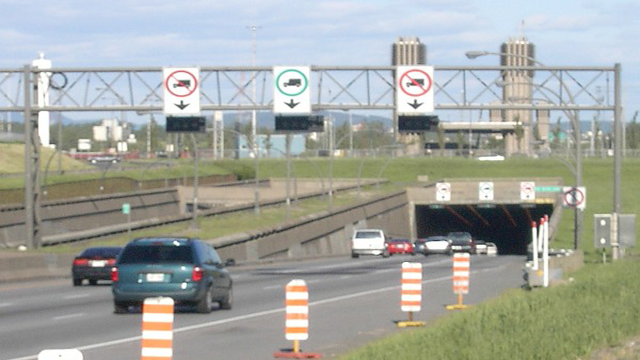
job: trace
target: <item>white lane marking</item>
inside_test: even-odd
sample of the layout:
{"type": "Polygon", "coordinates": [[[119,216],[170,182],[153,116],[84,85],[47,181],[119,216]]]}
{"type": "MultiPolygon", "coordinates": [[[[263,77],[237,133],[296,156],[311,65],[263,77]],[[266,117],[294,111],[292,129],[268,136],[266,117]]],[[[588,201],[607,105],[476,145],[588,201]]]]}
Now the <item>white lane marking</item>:
{"type": "Polygon", "coordinates": [[[278,289],[282,288],[282,285],[271,285],[273,286],[269,286],[263,287],[263,290],[271,290],[278,289]]]}
{"type": "Polygon", "coordinates": [[[14,305],[11,303],[0,303],[0,308],[2,307],[6,307],[14,305]]]}
{"type": "Polygon", "coordinates": [[[348,279],[352,277],[352,275],[342,275],[344,276],[340,276],[339,279],[348,279]]]}
{"type": "Polygon", "coordinates": [[[310,284],[322,282],[322,280],[320,279],[313,279],[315,280],[311,280],[307,281],[307,284],[310,284]]]}
{"type": "Polygon", "coordinates": [[[64,296],[63,298],[68,300],[73,299],[83,298],[91,296],[88,294],[76,294],[72,295],[64,296]]]}
{"type": "MultiPolygon", "coordinates": [[[[174,329],[174,334],[177,333],[190,331],[224,324],[256,318],[285,312],[285,307],[263,311],[215,321],[174,329]]],[[[391,286],[378,289],[360,292],[336,297],[318,301],[310,302],[308,306],[316,306],[355,298],[400,289],[401,285],[391,286]]],[[[141,336],[135,336],[116,340],[92,344],[75,348],[81,351],[89,350],[127,343],[141,340],[141,336]]],[[[446,280],[451,281],[452,276],[445,276],[437,278],[429,279],[422,281],[423,284],[433,283],[446,280]]],[[[499,270],[507,266],[507,264],[495,268],[472,271],[471,274],[499,270]]],[[[8,360],[37,360],[37,354],[32,356],[10,359],[8,360]]]]}
{"type": "Polygon", "coordinates": [[[73,313],[75,314],[71,314],[54,317],[51,319],[56,321],[59,320],[64,320],[79,317],[81,317],[85,315],[84,313],[73,313]]]}

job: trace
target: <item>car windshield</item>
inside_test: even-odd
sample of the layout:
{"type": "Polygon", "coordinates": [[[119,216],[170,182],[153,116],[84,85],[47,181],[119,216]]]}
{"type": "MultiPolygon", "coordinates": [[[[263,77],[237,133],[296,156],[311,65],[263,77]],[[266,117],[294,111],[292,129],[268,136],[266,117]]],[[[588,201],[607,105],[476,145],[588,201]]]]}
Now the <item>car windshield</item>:
{"type": "Polygon", "coordinates": [[[358,231],[355,237],[358,238],[377,238],[381,237],[381,236],[380,232],[374,231],[358,231]]]}
{"type": "Polygon", "coordinates": [[[148,246],[139,246],[133,245],[126,248],[119,260],[120,264],[143,263],[187,263],[192,264],[194,261],[191,246],[160,245],[148,246]]]}
{"type": "Polygon", "coordinates": [[[469,234],[465,233],[454,233],[456,234],[451,234],[449,235],[449,239],[455,244],[465,244],[470,242],[471,241],[471,237],[469,234]]]}
{"type": "Polygon", "coordinates": [[[447,241],[447,238],[443,237],[429,237],[431,238],[427,238],[426,241],[430,242],[439,241],[447,241]]]}
{"type": "Polygon", "coordinates": [[[390,242],[395,243],[410,243],[410,241],[406,239],[394,239],[390,242]]]}

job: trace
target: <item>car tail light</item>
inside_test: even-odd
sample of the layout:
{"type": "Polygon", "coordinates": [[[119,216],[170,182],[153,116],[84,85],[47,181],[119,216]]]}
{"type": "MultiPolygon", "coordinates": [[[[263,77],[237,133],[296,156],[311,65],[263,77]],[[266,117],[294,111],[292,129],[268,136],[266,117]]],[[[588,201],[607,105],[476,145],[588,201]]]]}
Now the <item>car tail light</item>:
{"type": "Polygon", "coordinates": [[[114,283],[115,282],[119,281],[119,277],[118,268],[116,267],[112,267],[111,272],[111,279],[114,283]]]}
{"type": "Polygon", "coordinates": [[[202,268],[197,266],[193,268],[192,275],[192,280],[194,281],[198,281],[202,280],[204,274],[202,268]]]}
{"type": "Polygon", "coordinates": [[[106,264],[110,266],[111,266],[115,265],[116,261],[115,259],[108,259],[106,264]]]}
{"type": "Polygon", "coordinates": [[[86,259],[74,259],[73,264],[75,266],[86,266],[88,264],[88,260],[86,259]]]}

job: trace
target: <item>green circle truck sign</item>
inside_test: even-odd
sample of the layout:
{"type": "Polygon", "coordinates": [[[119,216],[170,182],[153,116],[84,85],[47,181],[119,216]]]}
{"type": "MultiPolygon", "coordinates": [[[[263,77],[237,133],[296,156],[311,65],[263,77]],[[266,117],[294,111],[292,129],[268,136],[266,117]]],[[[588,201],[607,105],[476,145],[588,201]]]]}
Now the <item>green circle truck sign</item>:
{"type": "Polygon", "coordinates": [[[291,67],[281,66],[273,68],[274,82],[274,113],[279,114],[309,114],[311,110],[309,84],[310,67],[291,67]]]}

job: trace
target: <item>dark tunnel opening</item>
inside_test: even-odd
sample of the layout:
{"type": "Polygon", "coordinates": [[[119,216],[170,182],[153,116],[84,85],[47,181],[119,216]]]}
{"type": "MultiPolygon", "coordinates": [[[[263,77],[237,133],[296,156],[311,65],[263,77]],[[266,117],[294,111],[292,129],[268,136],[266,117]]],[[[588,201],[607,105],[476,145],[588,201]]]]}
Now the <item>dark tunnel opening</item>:
{"type": "Polygon", "coordinates": [[[459,231],[469,231],[475,239],[495,243],[498,248],[498,253],[502,255],[515,254],[524,256],[527,252],[527,246],[531,241],[531,223],[538,220],[545,215],[551,216],[553,209],[553,204],[479,204],[449,205],[434,204],[430,205],[415,205],[417,238],[425,238],[429,236],[446,235],[450,232],[459,231]]]}

